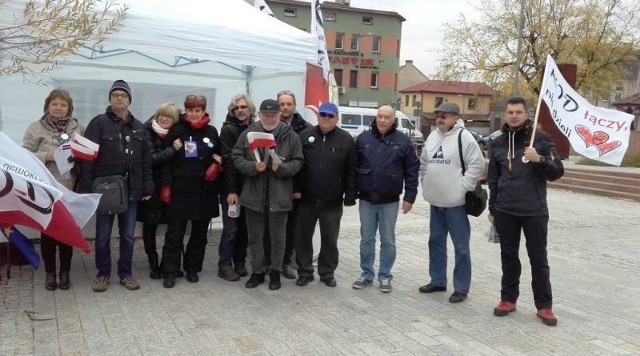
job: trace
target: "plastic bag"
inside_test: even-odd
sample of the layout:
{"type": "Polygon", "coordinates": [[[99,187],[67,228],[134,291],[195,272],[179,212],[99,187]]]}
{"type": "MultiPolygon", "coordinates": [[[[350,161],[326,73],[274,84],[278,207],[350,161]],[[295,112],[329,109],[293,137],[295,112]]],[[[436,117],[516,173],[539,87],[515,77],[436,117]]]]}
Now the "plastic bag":
{"type": "Polygon", "coordinates": [[[495,225],[493,223],[487,233],[488,241],[489,242],[498,243],[500,242],[500,238],[495,225]]]}

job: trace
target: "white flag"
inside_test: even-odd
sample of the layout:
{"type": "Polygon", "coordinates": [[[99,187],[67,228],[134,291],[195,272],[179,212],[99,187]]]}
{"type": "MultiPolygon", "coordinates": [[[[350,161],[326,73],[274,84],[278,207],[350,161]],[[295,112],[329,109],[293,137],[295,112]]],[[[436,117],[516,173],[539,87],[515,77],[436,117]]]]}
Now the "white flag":
{"type": "Polygon", "coordinates": [[[324,29],[323,26],[323,18],[319,0],[311,0],[311,33],[317,36],[317,63],[322,66],[323,74],[323,78],[328,81],[328,77],[330,69],[328,54],[324,29]]]}
{"type": "Polygon", "coordinates": [[[273,17],[274,15],[272,11],[268,5],[266,4],[265,0],[254,0],[254,7],[258,9],[262,12],[273,17]]]}
{"type": "Polygon", "coordinates": [[[540,94],[549,108],[551,116],[559,130],[568,138],[571,145],[576,152],[588,158],[619,166],[628,147],[631,123],[635,116],[619,111],[593,106],[577,93],[564,79],[550,54],[547,58],[543,82],[540,94]]]}

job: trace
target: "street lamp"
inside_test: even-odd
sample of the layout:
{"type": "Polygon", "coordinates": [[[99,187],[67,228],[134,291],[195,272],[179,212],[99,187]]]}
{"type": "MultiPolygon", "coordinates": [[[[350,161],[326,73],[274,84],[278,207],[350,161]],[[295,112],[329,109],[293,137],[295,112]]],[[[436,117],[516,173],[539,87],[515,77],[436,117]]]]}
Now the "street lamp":
{"type": "Polygon", "coordinates": [[[516,54],[515,72],[514,79],[514,83],[513,96],[519,96],[519,82],[520,72],[519,74],[521,52],[522,46],[522,41],[525,16],[525,0],[521,0],[520,16],[519,23],[518,38],[516,54]]]}

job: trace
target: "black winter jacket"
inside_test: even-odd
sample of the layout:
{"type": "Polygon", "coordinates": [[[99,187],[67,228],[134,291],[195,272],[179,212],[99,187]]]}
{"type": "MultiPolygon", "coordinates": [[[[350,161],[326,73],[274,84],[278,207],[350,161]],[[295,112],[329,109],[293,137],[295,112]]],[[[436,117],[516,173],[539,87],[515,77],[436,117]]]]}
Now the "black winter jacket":
{"type": "Polygon", "coordinates": [[[125,122],[115,114],[109,105],[104,114],[98,115],[91,120],[85,131],[86,138],[100,145],[98,156],[94,161],[82,161],[78,189],[80,193],[91,193],[93,180],[98,177],[113,175],[128,175],[129,201],[140,201],[143,196],[152,195],[154,189],[151,166],[151,145],[148,133],[143,124],[128,113],[128,117],[125,122]]]}
{"type": "Polygon", "coordinates": [[[564,168],[550,135],[542,130],[537,130],[533,146],[539,154],[546,157],[546,163],[521,162],[525,148],[529,146],[531,134],[531,121],[527,120],[524,125],[515,131],[510,131],[506,123],[502,128],[503,133],[492,142],[488,174],[488,182],[490,190],[489,207],[490,214],[498,211],[517,216],[540,216],[549,214],[547,204],[547,181],[553,181],[559,179],[564,173],[564,168]],[[513,154],[511,158],[508,156],[511,136],[511,150],[513,154]]]}
{"type": "Polygon", "coordinates": [[[169,147],[178,138],[182,139],[183,145],[177,152],[170,164],[164,166],[162,178],[163,185],[171,185],[171,200],[165,214],[167,219],[190,220],[203,220],[219,216],[218,187],[222,179],[220,175],[214,182],[205,181],[205,174],[209,166],[214,162],[213,154],[220,154],[220,140],[217,130],[214,126],[206,125],[198,129],[192,128],[183,115],[178,123],[174,124],[168,133],[164,141],[165,147],[169,147]],[[185,150],[189,141],[193,141],[197,146],[197,157],[186,157],[185,150]]]}
{"type": "Polygon", "coordinates": [[[355,202],[357,195],[355,180],[355,170],[357,162],[357,158],[354,141],[351,135],[343,129],[337,128],[325,135],[315,126],[302,131],[300,135],[305,162],[302,169],[298,175],[298,184],[302,194],[301,198],[302,202],[319,208],[338,207],[345,201],[355,202]]]}
{"type": "Polygon", "coordinates": [[[253,119],[248,119],[247,122],[242,122],[230,114],[228,114],[222,128],[220,133],[221,149],[221,154],[223,162],[225,183],[221,188],[223,194],[240,194],[244,181],[244,177],[235,167],[231,156],[231,152],[239,137],[242,132],[247,129],[249,125],[253,123],[253,119]]]}
{"type": "Polygon", "coordinates": [[[304,130],[310,127],[313,127],[313,125],[306,121],[305,122],[304,118],[297,112],[293,114],[290,126],[293,130],[295,132],[298,134],[302,132],[304,130]]]}

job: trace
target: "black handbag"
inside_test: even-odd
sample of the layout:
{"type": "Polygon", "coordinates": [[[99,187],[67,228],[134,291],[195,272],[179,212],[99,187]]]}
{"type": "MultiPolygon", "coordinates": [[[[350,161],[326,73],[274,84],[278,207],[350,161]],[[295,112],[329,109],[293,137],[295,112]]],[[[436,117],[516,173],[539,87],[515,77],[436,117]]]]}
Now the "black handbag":
{"type": "Polygon", "coordinates": [[[92,184],[92,192],[102,194],[96,212],[98,214],[109,214],[113,215],[122,213],[128,210],[128,194],[127,179],[125,176],[117,175],[112,175],[95,178],[92,184]]]}
{"type": "MultiPolygon", "coordinates": [[[[486,189],[482,188],[482,186],[478,181],[473,191],[468,191],[465,195],[465,209],[468,215],[471,215],[477,217],[481,215],[485,210],[487,205],[488,195],[486,189]]],[[[462,152],[462,145],[461,138],[462,130],[461,130],[458,137],[458,144],[460,159],[462,170],[462,176],[466,172],[466,168],[462,152]]]]}

